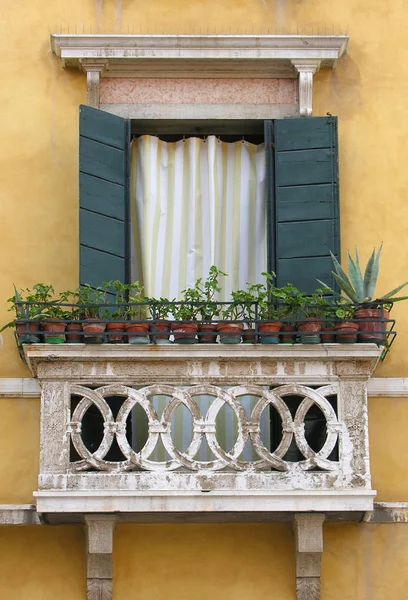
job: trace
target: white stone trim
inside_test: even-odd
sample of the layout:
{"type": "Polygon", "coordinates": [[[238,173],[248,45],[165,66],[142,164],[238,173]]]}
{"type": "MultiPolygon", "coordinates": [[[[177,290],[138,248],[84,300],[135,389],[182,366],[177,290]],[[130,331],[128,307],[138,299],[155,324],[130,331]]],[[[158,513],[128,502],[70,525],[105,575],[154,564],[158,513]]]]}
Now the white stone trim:
{"type": "Polygon", "coordinates": [[[0,378],[0,398],[3,397],[33,398],[39,398],[40,394],[40,387],[36,378],[0,378]]]}
{"type": "MultiPolygon", "coordinates": [[[[372,510],[366,512],[363,519],[366,524],[408,524],[408,502],[375,502],[372,510]]],[[[36,510],[36,506],[31,504],[20,505],[18,504],[8,504],[4,505],[0,505],[0,525],[44,525],[40,515],[36,510]]],[[[85,519],[112,520],[111,516],[96,515],[97,517],[84,512],[83,515],[85,519]]],[[[132,515],[128,513],[126,516],[122,514],[121,521],[132,522],[140,522],[140,516],[132,519],[132,515]]],[[[280,520],[279,514],[283,514],[289,511],[278,511],[275,520],[280,520]]],[[[269,512],[267,520],[274,520],[271,515],[269,512]]],[[[330,513],[326,515],[328,521],[332,519],[330,513]]],[[[289,494],[293,496],[295,492],[289,494]]],[[[345,512],[344,518],[347,516],[345,512]]]]}
{"type": "Polygon", "coordinates": [[[80,59],[80,63],[83,71],[87,74],[87,104],[95,108],[99,108],[100,102],[100,77],[107,67],[107,61],[98,59],[80,59]]]}
{"type": "MultiPolygon", "coordinates": [[[[211,69],[219,76],[220,66],[219,61],[231,62],[231,74],[242,73],[237,62],[244,60],[254,61],[252,72],[258,71],[261,64],[273,60],[288,61],[302,59],[316,59],[325,67],[335,67],[337,60],[346,52],[349,36],[344,35],[190,35],[130,34],[126,35],[106,34],[51,34],[51,49],[62,61],[64,66],[78,68],[80,59],[105,59],[109,61],[108,68],[111,72],[115,70],[115,61],[121,60],[128,63],[135,58],[139,63],[136,71],[139,77],[144,70],[143,76],[151,76],[151,66],[148,61],[158,64],[159,61],[177,60],[178,70],[185,68],[183,61],[210,61],[210,67],[206,73],[207,77],[211,69]]],[[[161,76],[169,77],[168,69],[161,76]]],[[[160,71],[155,71],[155,76],[160,76],[160,71]]],[[[266,74],[267,64],[262,68],[266,74]]]]}
{"type": "MultiPolygon", "coordinates": [[[[40,387],[37,378],[0,378],[0,397],[37,398],[40,396],[40,387]]],[[[380,378],[372,377],[368,383],[368,392],[369,396],[382,397],[408,397],[408,378],[380,378]]]]}
{"type": "Polygon", "coordinates": [[[307,117],[312,115],[312,106],[313,84],[313,76],[320,68],[321,61],[317,60],[307,60],[293,60],[291,61],[299,75],[299,107],[300,115],[307,117]]]}
{"type": "Polygon", "coordinates": [[[15,504],[8,504],[6,505],[0,505],[0,525],[40,525],[42,523],[34,505],[28,504],[21,505],[15,504]]]}
{"type": "Polygon", "coordinates": [[[228,490],[204,492],[189,491],[177,492],[169,491],[157,492],[133,490],[129,491],[116,490],[108,491],[72,491],[45,490],[34,492],[38,513],[85,513],[148,513],[163,512],[188,513],[237,512],[241,513],[329,511],[360,511],[364,512],[373,510],[373,501],[377,491],[364,489],[360,490],[355,489],[347,491],[321,491],[271,490],[266,492],[255,490],[232,492],[228,490]]]}
{"type": "Polygon", "coordinates": [[[380,523],[384,524],[403,523],[408,524],[408,502],[398,502],[394,503],[388,502],[379,502],[374,504],[374,510],[366,513],[364,521],[368,523],[376,524],[380,523]]]}
{"type": "Polygon", "coordinates": [[[383,378],[371,378],[368,383],[368,394],[372,396],[381,397],[408,397],[408,378],[397,378],[385,377],[383,378]]]}

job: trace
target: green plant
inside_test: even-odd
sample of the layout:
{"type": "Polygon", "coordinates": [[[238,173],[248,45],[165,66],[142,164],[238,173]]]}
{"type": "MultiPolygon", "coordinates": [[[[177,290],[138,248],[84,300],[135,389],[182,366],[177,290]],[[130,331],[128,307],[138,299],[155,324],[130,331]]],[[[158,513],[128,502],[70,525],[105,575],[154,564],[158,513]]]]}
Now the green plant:
{"type": "Polygon", "coordinates": [[[59,301],[62,305],[67,304],[71,306],[63,306],[64,316],[65,319],[75,321],[80,320],[81,316],[81,310],[79,306],[79,287],[75,290],[67,290],[60,293],[59,301]]]}
{"type": "Polygon", "coordinates": [[[348,321],[353,319],[355,308],[354,304],[349,303],[345,299],[341,297],[335,302],[334,309],[334,314],[336,318],[342,321],[348,321]]]}
{"type": "Polygon", "coordinates": [[[231,296],[234,303],[234,312],[245,321],[250,328],[253,322],[256,318],[256,301],[254,294],[258,290],[259,284],[247,284],[247,289],[240,289],[232,292],[231,296]]]}
{"type": "Polygon", "coordinates": [[[144,294],[144,287],[138,282],[140,281],[135,281],[127,287],[129,293],[128,300],[128,304],[126,310],[126,315],[130,320],[141,321],[147,320],[148,316],[148,303],[151,301],[144,294]]]}
{"type": "Polygon", "coordinates": [[[325,320],[330,313],[331,304],[328,299],[323,296],[324,289],[319,288],[312,295],[307,295],[304,293],[297,293],[296,302],[300,312],[305,318],[325,320]]]}
{"type": "Polygon", "coordinates": [[[203,321],[210,321],[219,315],[220,309],[219,304],[214,301],[215,294],[220,293],[222,289],[219,283],[219,276],[227,276],[227,274],[219,269],[214,265],[209,268],[209,273],[206,279],[199,278],[195,283],[194,288],[198,293],[197,297],[198,301],[202,303],[199,312],[203,321]]]}
{"type": "MultiPolygon", "coordinates": [[[[376,253],[375,247],[368,261],[363,275],[360,266],[358,252],[356,248],[355,253],[355,257],[354,261],[348,251],[348,273],[345,272],[334,255],[330,252],[333,263],[335,269],[332,273],[341,290],[349,300],[358,306],[363,306],[371,303],[378,304],[392,305],[395,302],[408,299],[408,296],[400,297],[394,297],[398,292],[408,284],[408,281],[400,285],[381,297],[375,299],[375,289],[377,282],[379,270],[379,261],[382,248],[382,243],[376,253]]],[[[325,289],[335,293],[330,287],[320,281],[319,282],[325,289]]]]}
{"type": "Polygon", "coordinates": [[[109,315],[110,319],[119,321],[123,321],[126,319],[127,311],[127,299],[129,292],[129,285],[125,284],[118,280],[112,280],[107,282],[103,282],[103,285],[107,293],[113,290],[115,293],[115,310],[111,310],[109,315]]]}
{"type": "Polygon", "coordinates": [[[264,279],[264,283],[258,284],[247,285],[248,296],[244,307],[244,312],[248,313],[248,308],[250,317],[255,319],[255,305],[258,305],[257,317],[261,320],[281,320],[290,318],[295,314],[298,308],[298,298],[299,292],[297,288],[290,283],[278,288],[274,284],[276,277],[275,273],[270,273],[262,272],[264,279]],[[250,295],[252,297],[253,309],[250,308],[250,295]]]}
{"type": "Polygon", "coordinates": [[[15,313],[15,318],[0,329],[1,332],[10,327],[15,327],[16,322],[24,320],[39,320],[47,318],[54,318],[57,311],[57,301],[53,300],[54,290],[53,286],[40,283],[36,283],[32,289],[28,288],[19,291],[14,285],[14,295],[6,301],[11,305],[7,311],[15,313]]]}
{"type": "Polygon", "coordinates": [[[189,321],[196,320],[201,308],[200,304],[201,300],[201,291],[195,287],[192,288],[187,288],[180,293],[182,297],[181,302],[174,304],[172,310],[173,316],[176,321],[189,321]]]}
{"type": "Polygon", "coordinates": [[[156,319],[165,320],[169,317],[170,313],[172,313],[174,309],[174,303],[176,302],[176,298],[170,301],[168,298],[163,297],[157,298],[151,297],[146,299],[152,306],[152,311],[153,315],[156,319]]]}
{"type": "Polygon", "coordinates": [[[100,287],[94,288],[89,284],[80,285],[78,292],[78,302],[81,318],[88,319],[109,318],[109,314],[106,307],[106,289],[100,287]]]}

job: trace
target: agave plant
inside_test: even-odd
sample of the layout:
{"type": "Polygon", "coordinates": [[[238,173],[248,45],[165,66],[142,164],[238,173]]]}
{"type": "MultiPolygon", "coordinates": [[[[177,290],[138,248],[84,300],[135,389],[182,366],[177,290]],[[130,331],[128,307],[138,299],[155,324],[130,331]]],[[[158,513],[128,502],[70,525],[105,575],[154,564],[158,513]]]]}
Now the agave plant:
{"type": "MultiPolygon", "coordinates": [[[[408,299],[408,296],[396,297],[397,293],[408,284],[408,281],[400,285],[381,297],[375,297],[375,289],[377,282],[379,270],[379,261],[382,248],[382,243],[376,253],[375,247],[368,261],[363,276],[360,266],[358,252],[356,248],[354,261],[348,251],[348,273],[347,275],[334,255],[330,252],[335,271],[332,271],[333,277],[338,284],[342,292],[356,305],[364,305],[370,303],[387,303],[391,304],[395,302],[408,299]]],[[[332,292],[331,288],[319,280],[318,280],[321,285],[332,292]]]]}

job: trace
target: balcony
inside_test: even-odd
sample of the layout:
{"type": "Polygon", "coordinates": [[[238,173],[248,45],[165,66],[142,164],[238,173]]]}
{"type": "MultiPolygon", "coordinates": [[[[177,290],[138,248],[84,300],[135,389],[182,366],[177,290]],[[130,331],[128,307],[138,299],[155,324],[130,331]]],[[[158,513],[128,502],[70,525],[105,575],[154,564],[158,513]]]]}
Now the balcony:
{"type": "Polygon", "coordinates": [[[244,344],[159,345],[109,344],[93,345],[81,344],[23,344],[25,359],[41,386],[41,448],[40,471],[36,495],[37,509],[49,521],[81,520],[84,513],[119,513],[124,520],[173,520],[284,519],[294,512],[312,511],[323,512],[330,518],[360,519],[364,511],[372,510],[375,493],[371,488],[368,447],[367,384],[383,349],[371,343],[345,344],[244,344]],[[183,436],[176,434],[176,420],[181,413],[186,424],[183,436]]]}

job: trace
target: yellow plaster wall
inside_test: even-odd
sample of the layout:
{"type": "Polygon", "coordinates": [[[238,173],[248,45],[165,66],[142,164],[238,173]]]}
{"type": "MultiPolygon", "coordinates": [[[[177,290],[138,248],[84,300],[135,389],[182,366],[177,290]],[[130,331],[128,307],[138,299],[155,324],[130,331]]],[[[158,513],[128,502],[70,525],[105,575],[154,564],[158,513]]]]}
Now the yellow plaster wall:
{"type": "Polygon", "coordinates": [[[40,414],[40,400],[35,398],[0,398],[0,504],[33,504],[33,492],[37,487],[37,481],[39,460],[40,432],[39,422],[40,414]]]}
{"type": "Polygon", "coordinates": [[[1,526],[0,531],[0,599],[8,600],[85,600],[86,595],[85,537],[82,527],[78,526],[55,526],[51,527],[37,526],[1,526]]]}
{"type": "MultiPolygon", "coordinates": [[[[76,71],[64,72],[49,50],[49,33],[61,31],[186,32],[265,32],[306,33],[332,31],[350,33],[349,51],[335,72],[321,71],[315,78],[314,106],[316,115],[339,115],[342,240],[343,253],[357,243],[364,261],[373,246],[384,240],[380,293],[407,279],[408,243],[406,239],[408,170],[404,166],[408,121],[406,117],[408,5],[405,0],[205,0],[31,0],[0,3],[0,52],[2,58],[0,96],[0,221],[1,225],[0,324],[9,320],[4,300],[11,295],[13,282],[22,287],[40,281],[53,283],[58,291],[77,284],[78,254],[77,145],[78,105],[86,100],[85,77],[76,71]]],[[[115,600],[138,598],[218,598],[259,598],[271,593],[283,600],[294,598],[293,543],[288,525],[119,526],[115,538],[115,600]]],[[[360,526],[339,524],[326,526],[323,562],[322,599],[384,600],[405,597],[408,529],[400,525],[360,526]]],[[[76,527],[0,528],[0,596],[12,600],[59,598],[73,600],[85,597],[85,561],[82,529],[76,527]]],[[[0,399],[0,503],[31,502],[38,472],[39,400],[0,399]]],[[[371,399],[370,404],[370,427],[373,482],[381,500],[408,500],[405,432],[408,421],[408,403],[403,399],[371,399]]],[[[404,304],[392,311],[398,322],[399,336],[386,362],[377,369],[377,376],[407,377],[406,367],[408,320],[404,304]]],[[[18,358],[11,334],[6,331],[0,361],[0,377],[30,376],[18,358]]]]}
{"type": "MultiPolygon", "coordinates": [[[[38,0],[28,3],[2,3],[0,47],[2,62],[2,84],[0,90],[0,119],[2,135],[0,142],[0,215],[2,226],[2,268],[0,278],[0,324],[8,320],[4,300],[11,295],[13,282],[20,286],[30,286],[37,281],[52,282],[59,291],[77,283],[78,266],[78,211],[77,188],[78,105],[85,100],[85,76],[75,71],[63,71],[49,48],[49,31],[217,32],[348,32],[350,36],[348,55],[340,61],[336,71],[321,71],[315,78],[314,108],[317,115],[324,115],[328,111],[339,116],[342,241],[343,252],[357,244],[365,261],[372,246],[384,243],[379,293],[385,292],[407,278],[408,246],[404,239],[408,210],[405,195],[408,184],[408,171],[401,166],[408,130],[405,108],[407,90],[405,33],[408,25],[408,4],[402,0],[364,0],[359,2],[326,0],[190,0],[56,0],[38,0]]],[[[400,335],[391,354],[377,372],[378,376],[405,376],[405,338],[408,328],[405,306],[394,307],[400,335]]],[[[4,333],[5,346],[0,362],[0,377],[28,376],[28,371],[17,358],[11,332],[4,333]]]]}

